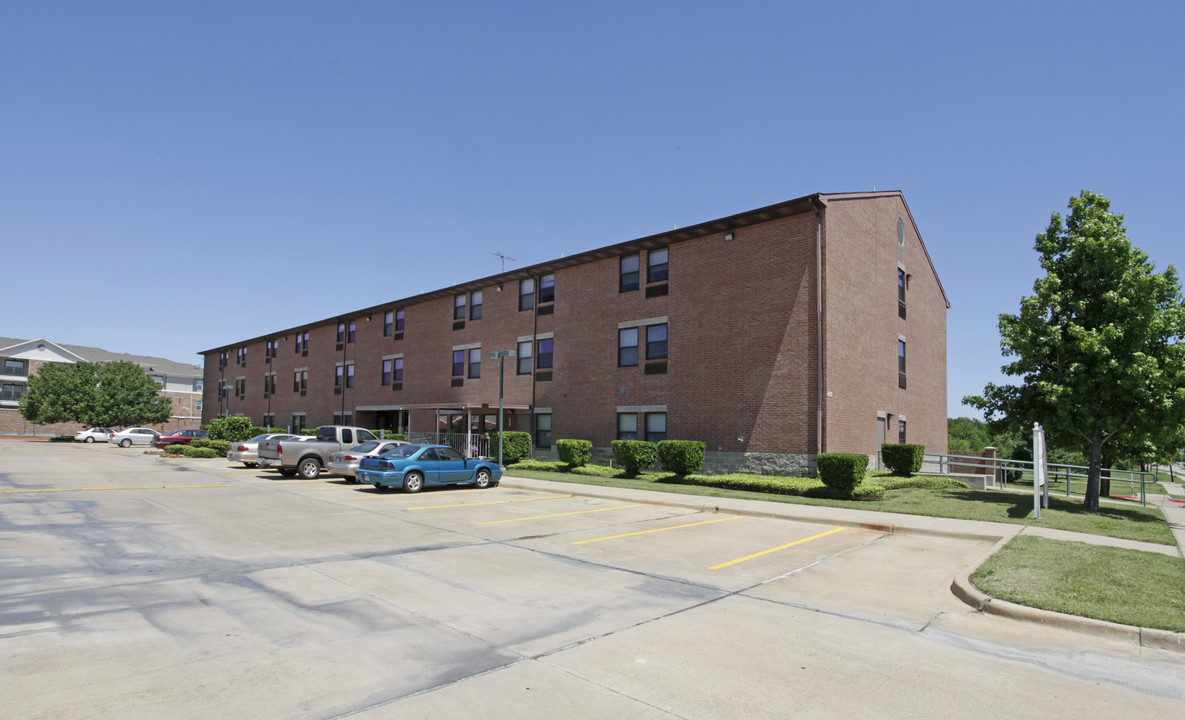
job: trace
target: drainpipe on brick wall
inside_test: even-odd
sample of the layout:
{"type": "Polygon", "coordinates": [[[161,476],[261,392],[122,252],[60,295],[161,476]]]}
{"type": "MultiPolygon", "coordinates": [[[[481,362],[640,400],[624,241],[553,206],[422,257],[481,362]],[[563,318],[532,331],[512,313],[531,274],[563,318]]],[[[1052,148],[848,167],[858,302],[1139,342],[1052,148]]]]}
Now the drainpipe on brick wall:
{"type": "Polygon", "coordinates": [[[537,342],[536,338],[538,322],[538,292],[539,288],[538,279],[527,270],[527,275],[533,280],[534,296],[532,305],[533,321],[531,344],[532,344],[531,366],[531,397],[529,409],[530,417],[530,455],[533,459],[536,439],[536,422],[534,410],[536,402],[536,382],[534,365],[537,352],[537,342]]]}
{"type": "Polygon", "coordinates": [[[826,386],[825,379],[824,326],[823,297],[822,219],[824,205],[818,204],[817,196],[812,196],[808,199],[816,215],[816,328],[817,338],[817,371],[816,454],[826,452],[825,427],[825,404],[826,386]]]}

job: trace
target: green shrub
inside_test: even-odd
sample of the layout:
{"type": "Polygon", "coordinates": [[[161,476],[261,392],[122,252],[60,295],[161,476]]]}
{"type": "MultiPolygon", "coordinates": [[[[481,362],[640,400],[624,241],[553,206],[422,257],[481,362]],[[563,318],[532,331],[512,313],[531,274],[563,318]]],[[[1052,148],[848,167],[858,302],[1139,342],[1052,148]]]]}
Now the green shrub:
{"type": "Polygon", "coordinates": [[[225,456],[229,452],[232,442],[225,440],[212,440],[208,438],[204,439],[199,438],[192,441],[190,446],[196,448],[211,448],[221,456],[225,456]]]}
{"type": "Polygon", "coordinates": [[[656,444],[647,441],[627,440],[614,440],[611,444],[614,461],[624,469],[627,477],[635,477],[641,469],[652,467],[656,463],[658,453],[656,444]]]}
{"type": "Polygon", "coordinates": [[[175,444],[164,447],[164,453],[168,455],[183,455],[188,446],[181,444],[175,444]]]}
{"type": "Polygon", "coordinates": [[[591,441],[574,439],[558,439],[555,444],[559,459],[570,469],[584,466],[591,461],[591,451],[592,445],[591,441]]]}
{"type": "MultiPolygon", "coordinates": [[[[503,431],[501,435],[502,439],[502,446],[503,464],[508,465],[530,456],[530,448],[531,438],[529,433],[518,431],[503,431]]],[[[490,453],[496,458],[499,445],[499,433],[495,431],[490,433],[490,453]]]]}
{"type": "Polygon", "coordinates": [[[207,447],[205,448],[197,448],[190,446],[179,446],[183,449],[181,454],[191,458],[199,458],[206,459],[218,457],[217,451],[212,448],[207,447]]]}
{"type": "Polygon", "coordinates": [[[851,497],[853,492],[864,478],[867,471],[868,457],[860,454],[844,453],[820,453],[817,458],[817,465],[821,481],[839,497],[851,497]]]}
{"type": "Polygon", "coordinates": [[[260,433],[255,431],[262,429],[252,426],[250,418],[243,416],[230,416],[232,417],[216,418],[211,421],[208,427],[208,439],[236,442],[246,440],[260,433]]]}
{"type": "Polygon", "coordinates": [[[924,459],[925,449],[924,445],[908,444],[886,444],[881,445],[881,454],[884,465],[889,471],[895,475],[907,476],[921,469],[924,459]]]}
{"type": "Polygon", "coordinates": [[[658,456],[664,468],[679,475],[687,475],[697,472],[702,469],[706,450],[706,443],[698,441],[663,440],[657,444],[657,450],[658,456]]]}

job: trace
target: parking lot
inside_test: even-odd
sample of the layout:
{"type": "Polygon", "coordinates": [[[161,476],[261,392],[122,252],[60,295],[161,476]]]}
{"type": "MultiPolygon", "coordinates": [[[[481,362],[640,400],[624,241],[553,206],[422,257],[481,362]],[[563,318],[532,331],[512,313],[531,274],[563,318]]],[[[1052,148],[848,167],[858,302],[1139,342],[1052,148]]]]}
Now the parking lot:
{"type": "Polygon", "coordinates": [[[327,477],[301,481],[220,461],[168,459],[113,447],[0,440],[0,687],[9,717],[291,717],[438,718],[477,714],[486,718],[946,717],[973,714],[978,717],[1129,717],[1134,711],[1179,714],[1185,707],[1184,656],[979,614],[950,594],[951,578],[992,547],[985,537],[893,532],[861,524],[806,522],[774,513],[729,513],[675,496],[589,496],[572,486],[506,478],[497,488],[385,492],[327,477]]]}

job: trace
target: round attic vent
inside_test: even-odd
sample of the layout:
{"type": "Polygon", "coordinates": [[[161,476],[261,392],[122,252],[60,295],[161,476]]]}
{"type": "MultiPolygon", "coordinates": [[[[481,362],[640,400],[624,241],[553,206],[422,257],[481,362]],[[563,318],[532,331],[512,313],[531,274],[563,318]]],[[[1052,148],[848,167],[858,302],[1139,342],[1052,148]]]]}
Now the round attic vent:
{"type": "Polygon", "coordinates": [[[902,219],[898,217],[897,224],[897,239],[899,246],[903,246],[905,241],[904,223],[902,219]]]}

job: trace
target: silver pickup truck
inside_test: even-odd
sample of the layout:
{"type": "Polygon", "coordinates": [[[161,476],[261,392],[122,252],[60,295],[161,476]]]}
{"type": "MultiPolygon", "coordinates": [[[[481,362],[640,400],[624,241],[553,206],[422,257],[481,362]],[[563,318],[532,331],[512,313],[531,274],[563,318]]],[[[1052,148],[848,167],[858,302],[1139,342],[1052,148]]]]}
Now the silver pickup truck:
{"type": "Polygon", "coordinates": [[[286,477],[300,476],[307,479],[314,479],[330,461],[332,453],[349,449],[363,442],[377,439],[373,433],[363,428],[331,425],[319,427],[315,439],[296,441],[261,441],[258,446],[259,468],[277,470],[286,477]]]}

